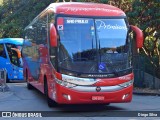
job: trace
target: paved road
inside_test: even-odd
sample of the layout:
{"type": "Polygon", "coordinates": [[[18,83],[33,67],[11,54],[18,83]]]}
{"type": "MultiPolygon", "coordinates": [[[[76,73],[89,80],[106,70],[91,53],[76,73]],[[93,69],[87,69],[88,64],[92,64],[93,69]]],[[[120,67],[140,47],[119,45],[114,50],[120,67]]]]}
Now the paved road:
{"type": "MultiPolygon", "coordinates": [[[[87,120],[92,120],[97,119],[97,117],[101,119],[106,119],[106,116],[115,116],[120,114],[124,115],[125,114],[135,114],[131,112],[126,112],[129,111],[141,111],[137,113],[139,113],[143,116],[144,116],[149,113],[147,112],[144,114],[144,111],[152,111],[156,114],[155,110],[156,111],[160,111],[160,97],[158,96],[143,96],[133,95],[133,99],[131,103],[117,103],[111,104],[108,106],[88,105],[72,105],[72,107],[69,105],[62,105],[58,107],[54,108],[49,108],[47,105],[45,97],[39,92],[36,90],[28,90],[26,86],[26,83],[10,83],[8,85],[11,91],[10,92],[6,92],[4,93],[0,92],[0,111],[53,111],[48,113],[49,115],[51,114],[58,118],[55,120],[62,119],[59,117],[66,117],[67,115],[67,120],[74,118],[72,117],[76,117],[75,119],[79,120],[79,117],[85,117],[82,119],[87,120]]],[[[125,119],[132,120],[138,120],[139,118],[135,118],[125,117],[125,119]]],[[[110,120],[117,120],[121,119],[119,117],[115,118],[109,117],[110,120]]],[[[160,120],[160,116],[153,119],[157,120],[160,120]]],[[[47,119],[52,119],[48,117],[47,119]]],[[[140,118],[142,119],[144,119],[145,118],[140,118]]],[[[2,119],[1,117],[0,120],[2,119]]]]}

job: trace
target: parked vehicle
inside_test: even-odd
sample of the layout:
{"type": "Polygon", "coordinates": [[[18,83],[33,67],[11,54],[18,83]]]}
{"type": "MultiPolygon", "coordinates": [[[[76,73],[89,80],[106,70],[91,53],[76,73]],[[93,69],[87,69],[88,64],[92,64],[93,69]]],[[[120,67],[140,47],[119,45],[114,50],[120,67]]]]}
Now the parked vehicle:
{"type": "Polygon", "coordinates": [[[2,68],[6,70],[7,74],[6,73],[7,77],[6,75],[7,82],[14,81],[22,81],[23,79],[23,63],[21,55],[21,51],[23,43],[23,39],[21,38],[2,38],[4,39],[0,39],[0,69],[2,68]]]}

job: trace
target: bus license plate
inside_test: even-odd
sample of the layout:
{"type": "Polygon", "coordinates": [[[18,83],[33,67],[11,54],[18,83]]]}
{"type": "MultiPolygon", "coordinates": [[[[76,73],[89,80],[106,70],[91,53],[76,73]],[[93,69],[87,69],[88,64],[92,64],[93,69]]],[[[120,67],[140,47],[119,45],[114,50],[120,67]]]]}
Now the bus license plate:
{"type": "Polygon", "coordinates": [[[103,96],[92,96],[92,100],[104,100],[106,98],[103,96]]]}

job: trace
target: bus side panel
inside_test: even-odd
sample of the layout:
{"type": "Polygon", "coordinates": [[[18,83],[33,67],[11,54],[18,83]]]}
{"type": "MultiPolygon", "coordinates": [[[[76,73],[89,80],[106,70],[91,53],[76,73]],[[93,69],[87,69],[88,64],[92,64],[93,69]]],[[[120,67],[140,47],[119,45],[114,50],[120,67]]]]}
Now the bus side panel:
{"type": "Polygon", "coordinates": [[[0,57],[0,69],[6,69],[7,71],[8,79],[9,79],[13,78],[11,76],[12,70],[11,66],[12,67],[9,60],[7,59],[9,58],[6,58],[0,57]]]}
{"type": "Polygon", "coordinates": [[[25,81],[27,79],[26,83],[27,82],[29,82],[29,83],[33,81],[31,74],[28,67],[26,66],[28,66],[26,58],[23,58],[23,74],[25,81]],[[27,78],[26,79],[26,77],[27,77],[27,78]]]}

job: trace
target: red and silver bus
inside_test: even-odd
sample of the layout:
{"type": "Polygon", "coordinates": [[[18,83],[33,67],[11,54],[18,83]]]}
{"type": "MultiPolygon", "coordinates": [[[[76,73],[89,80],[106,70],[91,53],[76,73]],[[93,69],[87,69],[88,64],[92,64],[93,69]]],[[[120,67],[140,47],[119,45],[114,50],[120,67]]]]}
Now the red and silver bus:
{"type": "Polygon", "coordinates": [[[132,56],[133,40],[130,39],[130,32],[133,31],[136,36],[136,47],[140,49],[143,45],[143,33],[139,28],[128,23],[126,15],[122,10],[113,6],[105,4],[91,3],[67,2],[63,3],[52,3],[44,10],[25,28],[24,45],[22,50],[24,66],[23,65],[24,78],[26,79],[29,90],[33,87],[37,89],[47,96],[48,106],[55,106],[58,104],[104,104],[115,103],[130,102],[132,99],[132,91],[134,78],[132,64],[132,56]]]}

